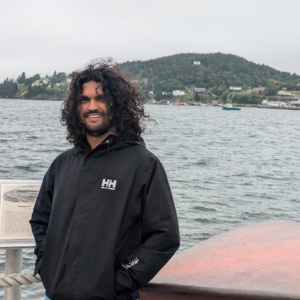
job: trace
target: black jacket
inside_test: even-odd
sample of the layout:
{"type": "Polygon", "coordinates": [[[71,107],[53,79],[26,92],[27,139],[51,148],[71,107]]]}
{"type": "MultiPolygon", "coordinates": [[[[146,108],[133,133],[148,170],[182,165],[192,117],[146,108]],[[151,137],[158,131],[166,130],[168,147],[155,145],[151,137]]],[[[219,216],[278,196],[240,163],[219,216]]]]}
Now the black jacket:
{"type": "Polygon", "coordinates": [[[179,234],[177,217],[168,181],[163,167],[158,159],[146,149],[142,140],[129,142],[115,142],[111,135],[92,151],[87,144],[81,148],[77,147],[63,153],[56,158],[45,175],[30,222],[37,245],[35,251],[37,258],[35,271],[40,273],[48,297],[54,300],[136,299],[140,288],[153,278],[179,248],[179,234]]]}

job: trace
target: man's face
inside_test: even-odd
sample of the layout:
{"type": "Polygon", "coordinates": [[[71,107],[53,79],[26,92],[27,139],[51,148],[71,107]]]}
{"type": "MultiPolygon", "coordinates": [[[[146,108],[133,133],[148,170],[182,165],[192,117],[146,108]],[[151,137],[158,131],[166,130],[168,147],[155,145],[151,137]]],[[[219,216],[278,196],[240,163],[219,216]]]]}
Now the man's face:
{"type": "Polygon", "coordinates": [[[106,99],[103,98],[103,92],[101,84],[94,81],[90,81],[83,84],[83,91],[80,97],[80,104],[78,110],[80,119],[82,123],[86,130],[87,134],[94,137],[98,137],[102,135],[107,132],[111,128],[109,120],[107,113],[108,112],[106,99]]]}

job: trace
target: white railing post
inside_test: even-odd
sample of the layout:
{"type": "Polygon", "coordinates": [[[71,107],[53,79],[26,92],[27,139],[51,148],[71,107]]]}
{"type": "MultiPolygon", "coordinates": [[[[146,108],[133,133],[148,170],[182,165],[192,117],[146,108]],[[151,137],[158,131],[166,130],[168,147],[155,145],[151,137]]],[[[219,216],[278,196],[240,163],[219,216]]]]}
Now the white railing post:
{"type": "MultiPolygon", "coordinates": [[[[5,275],[9,275],[13,273],[21,273],[22,271],[22,248],[17,248],[19,249],[13,248],[10,248],[6,249],[5,270],[5,275]]],[[[17,287],[5,288],[5,294],[4,299],[7,300],[21,300],[21,287],[19,286],[15,286],[17,287]]]]}

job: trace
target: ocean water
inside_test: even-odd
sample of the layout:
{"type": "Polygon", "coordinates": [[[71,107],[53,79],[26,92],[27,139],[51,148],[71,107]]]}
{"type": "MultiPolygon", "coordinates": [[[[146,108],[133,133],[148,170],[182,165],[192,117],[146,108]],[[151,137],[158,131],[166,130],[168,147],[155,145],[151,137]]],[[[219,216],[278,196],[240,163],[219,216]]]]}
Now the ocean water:
{"type": "MultiPolygon", "coordinates": [[[[299,152],[300,130],[300,111],[292,111],[250,108],[244,108],[240,111],[223,111],[218,107],[173,106],[146,105],[146,109],[158,124],[150,123],[144,137],[147,146],[162,162],[168,175],[179,219],[181,236],[180,252],[217,234],[249,224],[276,219],[299,220],[300,212],[300,167],[299,152]]],[[[0,99],[0,179],[42,179],[47,169],[55,157],[70,146],[65,139],[65,128],[59,124],[61,101],[14,100],[0,99]]],[[[22,299],[42,300],[45,294],[41,283],[22,287],[22,299]]],[[[34,256],[31,249],[23,251],[23,271],[33,270],[34,256]]],[[[0,249],[0,275],[4,274],[5,251],[0,249]]],[[[0,291],[1,299],[4,291],[0,291]]]]}

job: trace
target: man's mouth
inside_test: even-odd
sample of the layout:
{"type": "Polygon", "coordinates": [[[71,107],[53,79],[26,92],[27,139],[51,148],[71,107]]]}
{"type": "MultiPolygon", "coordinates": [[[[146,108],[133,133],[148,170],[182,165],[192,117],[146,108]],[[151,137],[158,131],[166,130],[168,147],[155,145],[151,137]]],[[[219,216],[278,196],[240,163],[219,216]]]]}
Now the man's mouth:
{"type": "Polygon", "coordinates": [[[86,117],[91,118],[100,118],[100,115],[96,114],[98,115],[89,115],[86,117]]]}
{"type": "Polygon", "coordinates": [[[84,115],[85,118],[95,119],[96,118],[104,117],[105,114],[100,112],[98,113],[89,113],[84,115]]]}

